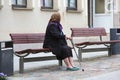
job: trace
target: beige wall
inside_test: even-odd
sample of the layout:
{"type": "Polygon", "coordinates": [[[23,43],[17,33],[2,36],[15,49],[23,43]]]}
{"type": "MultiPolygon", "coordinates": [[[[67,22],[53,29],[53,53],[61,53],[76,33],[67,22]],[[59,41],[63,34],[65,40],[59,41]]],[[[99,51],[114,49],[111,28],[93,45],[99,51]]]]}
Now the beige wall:
{"type": "MultiPolygon", "coordinates": [[[[54,12],[46,11],[41,11],[40,9],[39,0],[33,0],[33,8],[35,9],[31,10],[13,10],[11,9],[10,0],[4,0],[2,9],[0,9],[0,41],[5,40],[10,40],[9,33],[16,33],[20,32],[24,33],[35,32],[45,32],[46,27],[49,19],[51,15],[54,12]]],[[[66,12],[65,5],[65,0],[59,0],[58,2],[59,12],[61,13],[62,19],[61,23],[63,24],[64,28],[64,30],[62,30],[66,33],[64,34],[70,35],[70,27],[87,27],[87,8],[86,3],[87,5],[86,1],[88,0],[82,0],[82,11],[83,9],[82,13],[70,13],[66,12]]]]}

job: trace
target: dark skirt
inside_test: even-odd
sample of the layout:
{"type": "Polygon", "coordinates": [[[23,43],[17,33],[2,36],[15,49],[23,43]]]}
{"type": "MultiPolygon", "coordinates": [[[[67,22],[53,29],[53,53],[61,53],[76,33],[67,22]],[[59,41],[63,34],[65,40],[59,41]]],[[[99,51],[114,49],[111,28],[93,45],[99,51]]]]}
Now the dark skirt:
{"type": "Polygon", "coordinates": [[[68,57],[73,57],[72,52],[72,50],[69,46],[65,45],[66,46],[62,46],[58,48],[56,48],[53,52],[53,54],[55,54],[57,59],[60,60],[62,60],[68,57]]]}

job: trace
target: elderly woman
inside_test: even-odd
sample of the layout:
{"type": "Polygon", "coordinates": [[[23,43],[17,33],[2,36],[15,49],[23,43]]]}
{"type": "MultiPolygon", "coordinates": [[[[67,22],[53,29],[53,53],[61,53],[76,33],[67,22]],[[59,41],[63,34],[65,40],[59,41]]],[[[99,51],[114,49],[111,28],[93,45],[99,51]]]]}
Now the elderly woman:
{"type": "Polygon", "coordinates": [[[65,36],[62,30],[63,28],[61,24],[60,23],[61,17],[59,13],[56,13],[52,14],[52,15],[50,19],[47,27],[46,30],[45,40],[44,41],[43,48],[49,48],[51,49],[53,54],[57,56],[55,57],[59,60],[64,60],[65,63],[67,67],[66,70],[75,71],[79,70],[79,68],[78,68],[73,65],[73,61],[72,57],[73,57],[71,48],[67,45],[66,39],[71,39],[70,37],[66,37],[66,34],[65,36]]]}

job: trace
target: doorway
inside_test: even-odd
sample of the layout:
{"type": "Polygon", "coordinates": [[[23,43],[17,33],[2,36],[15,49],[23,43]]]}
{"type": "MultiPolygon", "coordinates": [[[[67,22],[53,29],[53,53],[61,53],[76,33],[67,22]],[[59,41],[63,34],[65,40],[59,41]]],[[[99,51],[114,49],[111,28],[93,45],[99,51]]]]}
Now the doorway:
{"type": "Polygon", "coordinates": [[[113,27],[113,0],[88,0],[88,24],[90,28],[93,27],[104,27],[108,33],[111,27],[112,29],[113,27]]]}

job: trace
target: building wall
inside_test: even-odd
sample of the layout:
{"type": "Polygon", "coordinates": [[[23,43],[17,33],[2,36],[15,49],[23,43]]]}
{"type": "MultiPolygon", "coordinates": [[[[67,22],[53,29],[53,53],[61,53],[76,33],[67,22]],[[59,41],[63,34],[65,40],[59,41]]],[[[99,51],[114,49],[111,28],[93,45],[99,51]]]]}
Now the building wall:
{"type": "MultiPolygon", "coordinates": [[[[40,8],[40,3],[39,5],[40,1],[38,0],[33,0],[32,4],[32,8],[34,9],[28,10],[13,10],[11,7],[11,0],[2,0],[2,8],[0,10],[0,37],[1,35],[0,39],[1,41],[4,40],[10,40],[9,33],[30,33],[45,32],[46,27],[50,17],[53,12],[54,11],[41,11],[40,8]]],[[[66,8],[65,3],[66,0],[57,0],[59,1],[55,4],[57,5],[58,2],[58,9],[59,9],[58,12],[60,12],[62,18],[61,23],[62,23],[64,28],[63,30],[66,35],[70,36],[71,30],[70,32],[70,27],[87,27],[87,0],[82,0],[82,12],[66,12],[66,8]]]]}

